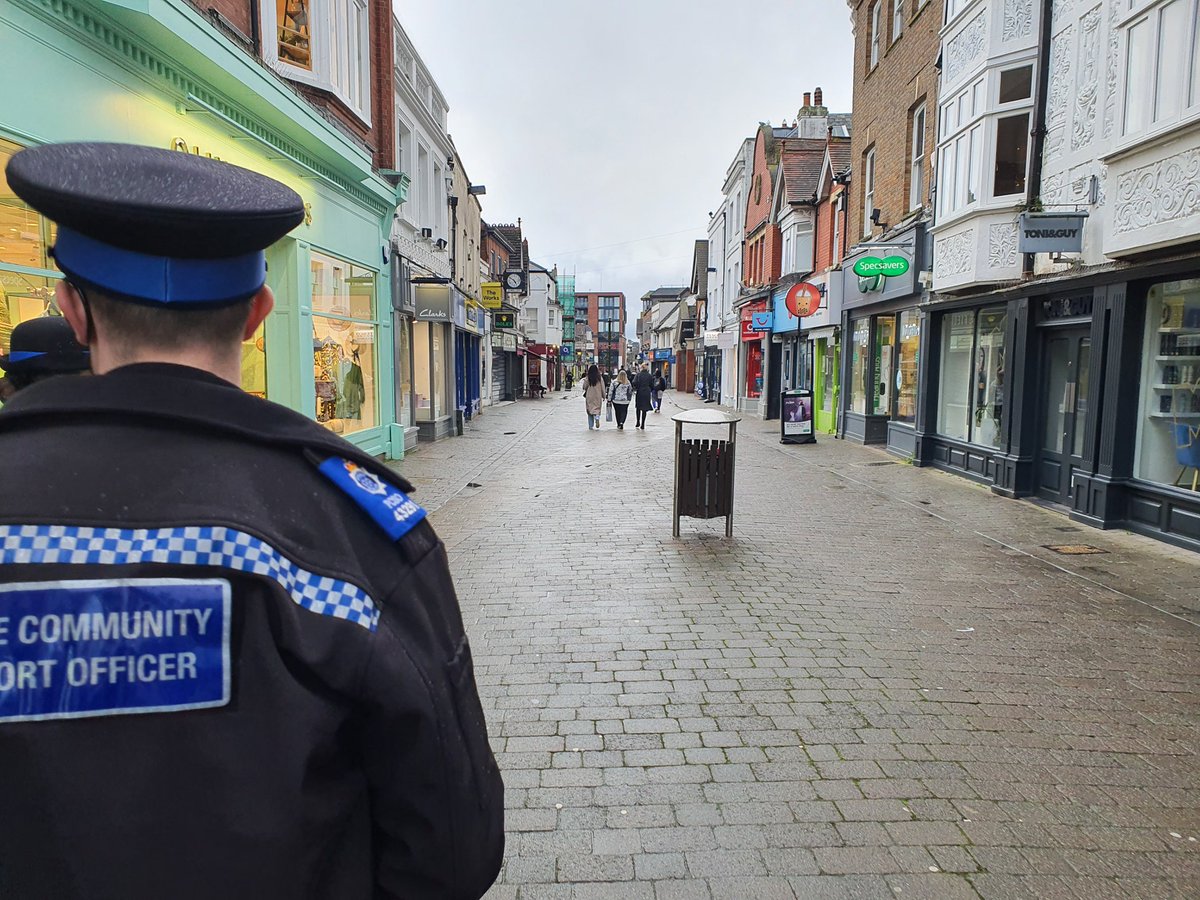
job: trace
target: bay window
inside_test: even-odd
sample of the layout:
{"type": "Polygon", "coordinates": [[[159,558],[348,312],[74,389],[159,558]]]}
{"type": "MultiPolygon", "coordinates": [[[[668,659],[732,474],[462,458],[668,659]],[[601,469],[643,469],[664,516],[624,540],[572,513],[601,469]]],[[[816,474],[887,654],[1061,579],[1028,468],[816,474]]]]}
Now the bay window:
{"type": "Polygon", "coordinates": [[[1029,113],[1021,113],[1016,115],[999,118],[996,123],[996,150],[993,195],[997,197],[1025,193],[1030,130],[1029,123],[1030,117],[1029,113]]]}
{"type": "Polygon", "coordinates": [[[1122,110],[1122,133],[1126,136],[1135,136],[1144,131],[1169,127],[1200,111],[1200,0],[1129,0],[1127,7],[1131,14],[1120,26],[1123,33],[1126,69],[1122,110]]]}
{"type": "Polygon", "coordinates": [[[275,34],[275,41],[264,41],[264,56],[284,77],[330,91],[364,122],[370,124],[369,8],[366,0],[277,0],[261,5],[263,34],[275,34]]]}

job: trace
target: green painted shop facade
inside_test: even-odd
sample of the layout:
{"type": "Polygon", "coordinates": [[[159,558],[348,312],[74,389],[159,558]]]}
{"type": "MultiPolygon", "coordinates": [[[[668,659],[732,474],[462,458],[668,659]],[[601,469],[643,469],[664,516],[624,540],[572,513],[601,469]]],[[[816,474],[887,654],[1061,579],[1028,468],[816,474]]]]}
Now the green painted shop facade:
{"type": "MultiPolygon", "coordinates": [[[[373,455],[402,456],[404,432],[395,426],[395,376],[388,246],[397,190],[372,171],[370,154],[326,121],[283,81],[232,43],[192,6],[173,0],[5,0],[0,11],[0,131],[0,168],[19,148],[51,142],[93,140],[135,143],[210,156],[266,174],[288,184],[304,198],[308,212],[305,223],[268,250],[268,281],[277,303],[263,330],[243,346],[243,388],[309,415],[373,455]]],[[[14,324],[50,312],[58,273],[47,252],[53,241],[53,226],[16,199],[5,182],[0,181],[0,347],[5,349],[14,324]]]]}

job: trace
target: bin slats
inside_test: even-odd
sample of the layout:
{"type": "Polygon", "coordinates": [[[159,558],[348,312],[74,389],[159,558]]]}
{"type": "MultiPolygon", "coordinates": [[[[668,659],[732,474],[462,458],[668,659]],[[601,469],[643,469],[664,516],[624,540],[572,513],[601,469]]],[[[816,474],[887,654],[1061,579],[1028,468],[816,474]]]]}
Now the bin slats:
{"type": "Polygon", "coordinates": [[[727,516],[730,512],[732,497],[733,453],[730,441],[718,440],[685,440],[680,443],[678,458],[679,475],[678,515],[696,518],[711,518],[727,516]]]}

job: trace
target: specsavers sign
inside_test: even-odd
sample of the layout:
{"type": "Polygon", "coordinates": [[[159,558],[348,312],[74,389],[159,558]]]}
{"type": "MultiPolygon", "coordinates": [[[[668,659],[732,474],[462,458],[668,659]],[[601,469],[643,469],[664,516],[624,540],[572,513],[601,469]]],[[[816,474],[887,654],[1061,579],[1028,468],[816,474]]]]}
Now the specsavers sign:
{"type": "Polygon", "coordinates": [[[909,260],[901,256],[890,256],[882,259],[870,256],[858,258],[853,266],[853,270],[856,275],[866,278],[874,276],[897,277],[906,274],[910,268],[909,260]]]}

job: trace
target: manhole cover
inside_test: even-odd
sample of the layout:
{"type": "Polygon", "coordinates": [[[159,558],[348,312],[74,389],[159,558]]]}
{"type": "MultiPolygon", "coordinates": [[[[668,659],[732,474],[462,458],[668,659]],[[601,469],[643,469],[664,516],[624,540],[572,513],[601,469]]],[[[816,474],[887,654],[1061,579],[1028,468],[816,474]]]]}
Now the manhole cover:
{"type": "Polygon", "coordinates": [[[1109,552],[1091,545],[1079,544],[1070,544],[1068,545],[1043,545],[1045,548],[1061,555],[1080,555],[1105,554],[1109,552]]]}

